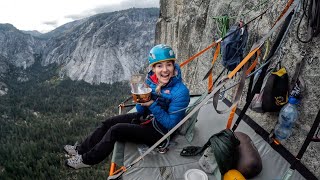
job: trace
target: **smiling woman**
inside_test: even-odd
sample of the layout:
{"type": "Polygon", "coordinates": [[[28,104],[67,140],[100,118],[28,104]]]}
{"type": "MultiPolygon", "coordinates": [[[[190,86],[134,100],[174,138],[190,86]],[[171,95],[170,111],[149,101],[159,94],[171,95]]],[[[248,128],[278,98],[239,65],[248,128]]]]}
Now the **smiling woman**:
{"type": "Polygon", "coordinates": [[[62,0],[50,1],[33,0],[25,1],[18,1],[20,2],[14,1],[7,1],[1,2],[0,11],[0,23],[9,23],[13,25],[17,28],[21,30],[36,30],[43,33],[50,31],[66,23],[76,20],[91,16],[96,14],[126,9],[134,7],[138,8],[153,7],[159,7],[159,0],[151,0],[145,1],[129,0],[110,0],[106,1],[94,0],[86,1],[88,0],[70,0],[66,1],[62,0]]]}
{"type": "MultiPolygon", "coordinates": [[[[175,64],[175,55],[171,47],[161,44],[152,48],[149,55],[149,63],[153,70],[149,72],[145,82],[151,89],[151,100],[147,102],[141,103],[136,105],[137,113],[131,113],[115,116],[103,121],[100,127],[99,127],[78,146],[67,145],[63,148],[70,155],[74,156],[66,161],[67,166],[77,169],[91,166],[100,162],[112,152],[114,145],[116,141],[124,141],[145,144],[150,146],[162,138],[163,135],[168,132],[181,121],[185,114],[185,109],[188,105],[190,100],[189,91],[182,81],[180,68],[178,64],[175,64]]],[[[167,139],[167,144],[168,146],[169,139],[167,139]]]]}

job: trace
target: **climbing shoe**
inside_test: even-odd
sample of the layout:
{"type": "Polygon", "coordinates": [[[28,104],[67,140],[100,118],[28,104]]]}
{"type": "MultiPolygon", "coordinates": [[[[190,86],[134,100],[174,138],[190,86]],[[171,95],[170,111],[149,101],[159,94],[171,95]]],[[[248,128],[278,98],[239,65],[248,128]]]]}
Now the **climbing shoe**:
{"type": "Polygon", "coordinates": [[[82,159],[82,155],[78,155],[78,154],[66,160],[65,165],[66,163],[66,166],[76,169],[84,168],[89,167],[90,167],[90,165],[84,164],[82,159]]]}

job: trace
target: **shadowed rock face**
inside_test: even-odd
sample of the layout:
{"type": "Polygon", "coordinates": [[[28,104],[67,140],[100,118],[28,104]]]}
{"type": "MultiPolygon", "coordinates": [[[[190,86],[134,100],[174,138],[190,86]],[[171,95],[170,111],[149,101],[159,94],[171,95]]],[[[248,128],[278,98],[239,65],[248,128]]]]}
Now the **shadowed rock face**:
{"type": "Polygon", "coordinates": [[[82,20],[69,23],[58,28],[51,32],[35,37],[18,30],[9,24],[0,24],[0,55],[7,59],[7,62],[15,66],[20,67],[27,68],[33,64],[36,56],[40,56],[41,64],[44,66],[55,63],[59,65],[59,72],[60,76],[67,76],[74,80],[83,80],[87,82],[96,84],[103,83],[111,83],[124,80],[128,80],[131,74],[139,72],[146,64],[148,52],[154,44],[154,34],[156,21],[159,15],[159,8],[138,9],[134,8],[132,9],[96,15],[82,20]]]}
{"type": "Polygon", "coordinates": [[[28,34],[26,34],[21,31],[20,31],[10,24],[0,24],[0,59],[2,62],[6,62],[11,64],[17,67],[21,67],[26,68],[33,64],[35,60],[34,55],[34,54],[39,53],[40,50],[43,42],[34,38],[34,37],[28,34]]]}
{"type": "MultiPolygon", "coordinates": [[[[157,22],[155,43],[164,43],[172,46],[177,54],[178,62],[182,62],[208,46],[215,40],[220,39],[219,27],[214,17],[220,16],[224,14],[234,17],[230,22],[230,26],[241,19],[247,22],[265,10],[269,6],[273,5],[262,18],[255,21],[249,25],[249,38],[247,52],[254,42],[268,32],[286,4],[286,1],[277,1],[273,0],[263,4],[258,4],[264,1],[235,1],[213,0],[180,0],[170,1],[160,0],[160,16],[157,22]]],[[[303,44],[297,40],[296,35],[297,25],[302,14],[301,8],[296,15],[288,32],[288,34],[274,59],[282,59],[282,65],[286,67],[291,80],[296,66],[296,62],[303,59],[307,62],[302,71],[301,76],[305,80],[307,88],[303,94],[303,98],[301,102],[299,118],[294,128],[292,136],[284,143],[285,147],[295,156],[301,147],[320,107],[319,101],[320,93],[320,81],[316,80],[320,78],[320,50],[320,37],[315,37],[311,43],[303,44]]],[[[207,86],[207,82],[201,80],[210,68],[214,50],[210,50],[199,57],[183,68],[183,78],[193,93],[200,93],[204,91],[207,86]]],[[[307,151],[303,157],[302,162],[320,179],[319,160],[320,147],[319,143],[311,143],[307,151]]],[[[248,109],[247,114],[253,118],[258,124],[268,131],[273,129],[277,121],[278,113],[268,113],[260,114],[252,112],[248,109]]],[[[213,72],[214,80],[222,69],[221,60],[217,60],[213,72]]],[[[302,37],[306,35],[305,21],[303,19],[299,33],[302,37]]],[[[246,93],[244,93],[239,108],[244,106],[246,93]]],[[[272,35],[270,41],[272,46],[278,31],[272,35]]],[[[226,93],[230,96],[232,89],[226,93]]],[[[234,80],[236,82],[237,76],[234,80]]]]}

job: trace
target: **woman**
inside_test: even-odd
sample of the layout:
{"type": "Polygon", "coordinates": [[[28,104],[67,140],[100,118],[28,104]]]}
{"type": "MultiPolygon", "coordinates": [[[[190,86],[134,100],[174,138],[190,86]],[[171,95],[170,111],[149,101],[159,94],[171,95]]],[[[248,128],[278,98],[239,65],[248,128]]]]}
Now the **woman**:
{"type": "Polygon", "coordinates": [[[171,47],[161,44],[152,48],[149,55],[149,65],[152,69],[148,74],[146,81],[146,83],[152,90],[152,96],[150,101],[145,103],[136,104],[137,113],[131,113],[112,117],[103,122],[101,126],[99,127],[78,146],[67,145],[63,148],[68,154],[74,157],[67,159],[66,164],[68,166],[77,169],[85,167],[89,167],[102,161],[112,152],[115,141],[127,141],[142,144],[152,145],[156,142],[166,133],[182,120],[185,114],[185,109],[188,105],[190,100],[189,91],[182,81],[180,68],[178,64],[175,64],[175,55],[171,47]],[[145,121],[147,117],[153,121],[145,121]],[[153,118],[149,118],[151,114],[153,118]]]}

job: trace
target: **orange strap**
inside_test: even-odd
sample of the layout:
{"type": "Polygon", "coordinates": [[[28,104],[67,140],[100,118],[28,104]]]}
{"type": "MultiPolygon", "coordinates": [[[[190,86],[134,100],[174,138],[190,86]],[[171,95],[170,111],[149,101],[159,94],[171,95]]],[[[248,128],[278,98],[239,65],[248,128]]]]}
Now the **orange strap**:
{"type": "Polygon", "coordinates": [[[227,127],[225,128],[230,129],[231,127],[234,116],[235,112],[236,112],[237,106],[236,106],[231,110],[230,115],[227,123],[227,127]]]}
{"type": "Polygon", "coordinates": [[[259,47],[256,48],[249,53],[240,63],[232,72],[231,71],[227,77],[230,79],[243,67],[245,63],[247,63],[250,58],[261,48],[259,47]]]}
{"type": "Polygon", "coordinates": [[[208,92],[211,92],[213,89],[213,77],[211,74],[208,78],[208,92]]]}
{"type": "Polygon", "coordinates": [[[280,15],[275,22],[273,26],[278,22],[287,11],[294,1],[295,0],[288,0],[288,1],[285,8],[283,10],[280,15]]]}
{"type": "Polygon", "coordinates": [[[126,171],[127,170],[125,166],[121,166],[120,168],[112,173],[111,172],[111,168],[110,171],[110,176],[112,176],[120,172],[121,171],[126,171]]]}
{"type": "MultiPolygon", "coordinates": [[[[261,51],[262,50],[258,49],[256,51],[257,54],[255,60],[251,65],[246,72],[246,75],[248,75],[255,67],[257,65],[258,59],[261,53],[261,51]]],[[[232,122],[233,121],[235,112],[236,112],[237,106],[235,106],[231,111],[228,119],[226,128],[229,129],[231,128],[232,122]]],[[[251,53],[250,51],[249,55],[251,53]]],[[[250,59],[250,58],[251,57],[247,58],[250,59]]]]}
{"type": "Polygon", "coordinates": [[[261,50],[259,49],[257,52],[256,58],[252,64],[251,65],[246,72],[246,75],[249,75],[251,72],[256,66],[258,62],[258,59],[261,54],[261,50]]]}
{"type": "MultiPolygon", "coordinates": [[[[220,42],[218,42],[217,45],[214,55],[212,62],[212,66],[213,66],[217,59],[220,53],[220,42]]],[[[209,75],[208,84],[208,92],[211,92],[213,89],[213,77],[212,72],[210,76],[209,75]]]]}
{"type": "Polygon", "coordinates": [[[217,45],[214,55],[212,62],[212,66],[214,64],[218,57],[220,53],[220,42],[218,42],[217,45]]]}
{"type": "Polygon", "coordinates": [[[182,67],[189,63],[190,62],[203,53],[211,48],[216,46],[217,44],[217,42],[215,42],[213,43],[207,47],[191,57],[185,61],[180,64],[180,67],[182,67]]]}
{"type": "Polygon", "coordinates": [[[111,163],[109,172],[109,176],[112,176],[113,175],[116,168],[116,163],[112,162],[111,163]]]}

